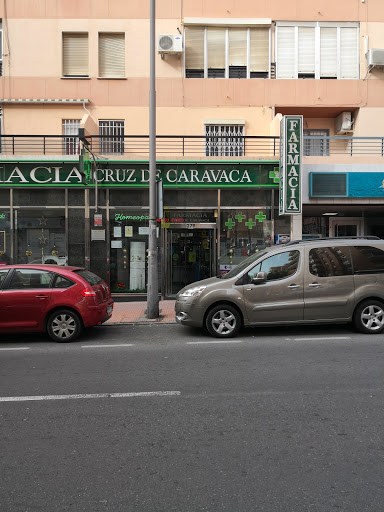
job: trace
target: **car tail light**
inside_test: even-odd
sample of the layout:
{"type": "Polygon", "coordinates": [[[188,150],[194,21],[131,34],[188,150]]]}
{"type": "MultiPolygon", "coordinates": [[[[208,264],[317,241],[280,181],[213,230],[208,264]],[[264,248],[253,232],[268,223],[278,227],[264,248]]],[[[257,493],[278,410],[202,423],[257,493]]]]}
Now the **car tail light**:
{"type": "Polygon", "coordinates": [[[82,296],[86,297],[95,296],[96,296],[96,292],[87,288],[85,288],[80,292],[82,296]]]}

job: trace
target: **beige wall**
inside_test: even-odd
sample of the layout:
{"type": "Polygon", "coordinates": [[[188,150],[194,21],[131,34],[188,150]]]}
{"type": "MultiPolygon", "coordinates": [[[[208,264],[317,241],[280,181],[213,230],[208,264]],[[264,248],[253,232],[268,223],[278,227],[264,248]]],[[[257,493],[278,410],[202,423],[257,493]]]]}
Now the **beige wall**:
{"type": "MultiPolygon", "coordinates": [[[[318,107],[320,113],[317,119],[305,119],[307,128],[326,128],[333,134],[334,120],[321,117],[321,109],[326,107],[360,111],[355,117],[355,135],[383,136],[384,126],[379,115],[384,107],[384,70],[375,69],[366,77],[365,48],[384,48],[384,0],[340,0],[294,1],[276,0],[159,0],[157,4],[157,33],[177,33],[185,17],[218,18],[269,18],[273,20],[340,21],[360,21],[360,52],[361,80],[267,80],[183,79],[183,56],[167,56],[163,59],[157,54],[157,77],[158,131],[163,134],[203,134],[204,119],[246,119],[246,135],[278,135],[273,107],[318,107]]],[[[126,134],[148,134],[149,50],[149,3],[141,0],[18,0],[7,2],[7,20],[1,3],[0,14],[3,18],[3,27],[9,34],[9,48],[5,37],[4,76],[0,78],[0,98],[88,98],[91,103],[87,106],[96,124],[99,119],[126,119],[126,134]],[[98,80],[98,32],[124,32],[126,36],[126,80],[98,80]],[[89,33],[89,79],[62,79],[62,32],[83,31],[89,33]]],[[[32,133],[61,134],[61,119],[81,119],[85,113],[81,106],[13,106],[4,105],[4,133],[32,133]]]]}
{"type": "MultiPolygon", "coordinates": [[[[180,19],[184,16],[189,17],[229,18],[233,17],[242,18],[263,18],[267,16],[276,20],[318,20],[327,21],[331,20],[346,21],[384,21],[384,8],[382,0],[366,0],[363,4],[362,0],[339,0],[335,1],[325,0],[290,0],[219,0],[159,0],[157,4],[157,19],[180,19]]],[[[128,18],[145,19],[149,17],[149,2],[140,0],[13,0],[7,2],[7,13],[9,18],[26,18],[30,19],[55,18],[66,18],[117,19],[128,18]]],[[[0,16],[4,19],[4,3],[0,7],[0,16]]]]}

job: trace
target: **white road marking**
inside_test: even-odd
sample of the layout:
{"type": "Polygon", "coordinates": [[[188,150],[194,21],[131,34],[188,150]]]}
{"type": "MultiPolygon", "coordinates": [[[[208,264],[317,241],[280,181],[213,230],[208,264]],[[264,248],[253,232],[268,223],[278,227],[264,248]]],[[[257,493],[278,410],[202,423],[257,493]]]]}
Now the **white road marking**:
{"type": "Polygon", "coordinates": [[[81,348],[102,348],[119,347],[130,347],[135,345],[133,344],[100,344],[96,345],[82,345],[81,348]]]}
{"type": "Polygon", "coordinates": [[[218,341],[214,341],[194,342],[186,342],[186,344],[200,344],[204,345],[211,344],[220,344],[237,343],[241,343],[244,341],[242,340],[216,340],[218,341]]]}
{"type": "Polygon", "coordinates": [[[8,347],[4,348],[0,348],[1,351],[5,351],[18,350],[28,350],[31,348],[29,347],[8,347]]]}
{"type": "Polygon", "coordinates": [[[181,395],[181,391],[154,391],[152,392],[121,393],[109,393],[87,394],[61,395],[26,396],[6,397],[0,397],[0,402],[13,402],[34,401],[57,400],[69,400],[84,399],[107,398],[122,398],[141,397],[164,396],[177,396],[181,395]]]}
{"type": "Polygon", "coordinates": [[[304,338],[294,338],[294,341],[307,341],[326,340],[349,340],[352,338],[350,337],[316,337],[306,338],[302,337],[304,338]]]}

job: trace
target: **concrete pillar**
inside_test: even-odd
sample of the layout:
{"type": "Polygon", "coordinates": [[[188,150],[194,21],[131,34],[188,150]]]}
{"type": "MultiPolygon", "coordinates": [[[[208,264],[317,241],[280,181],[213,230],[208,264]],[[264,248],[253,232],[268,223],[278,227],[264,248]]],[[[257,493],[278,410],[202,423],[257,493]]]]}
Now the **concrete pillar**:
{"type": "Polygon", "coordinates": [[[291,215],[291,241],[295,240],[299,240],[302,239],[302,214],[291,215]]]}

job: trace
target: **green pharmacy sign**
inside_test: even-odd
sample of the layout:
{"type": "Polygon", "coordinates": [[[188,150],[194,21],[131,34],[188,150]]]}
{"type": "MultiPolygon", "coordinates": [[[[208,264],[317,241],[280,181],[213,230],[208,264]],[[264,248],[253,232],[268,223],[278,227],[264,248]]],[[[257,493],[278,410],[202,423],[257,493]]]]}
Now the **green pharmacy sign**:
{"type": "MultiPolygon", "coordinates": [[[[164,188],[277,188],[279,179],[276,162],[198,162],[157,162],[157,180],[162,182],[164,188]]],[[[67,162],[4,162],[0,170],[0,187],[84,187],[84,176],[85,168],[81,167],[78,161],[67,162]]],[[[87,172],[92,174],[86,181],[85,186],[94,187],[97,181],[98,187],[149,187],[149,167],[147,162],[117,161],[98,161],[96,165],[97,170],[87,168],[87,172]]]]}
{"type": "Polygon", "coordinates": [[[284,116],[281,122],[280,129],[280,172],[279,195],[279,215],[294,214],[300,214],[302,209],[302,190],[301,182],[302,174],[301,170],[302,162],[303,136],[303,116],[284,116]]]}

